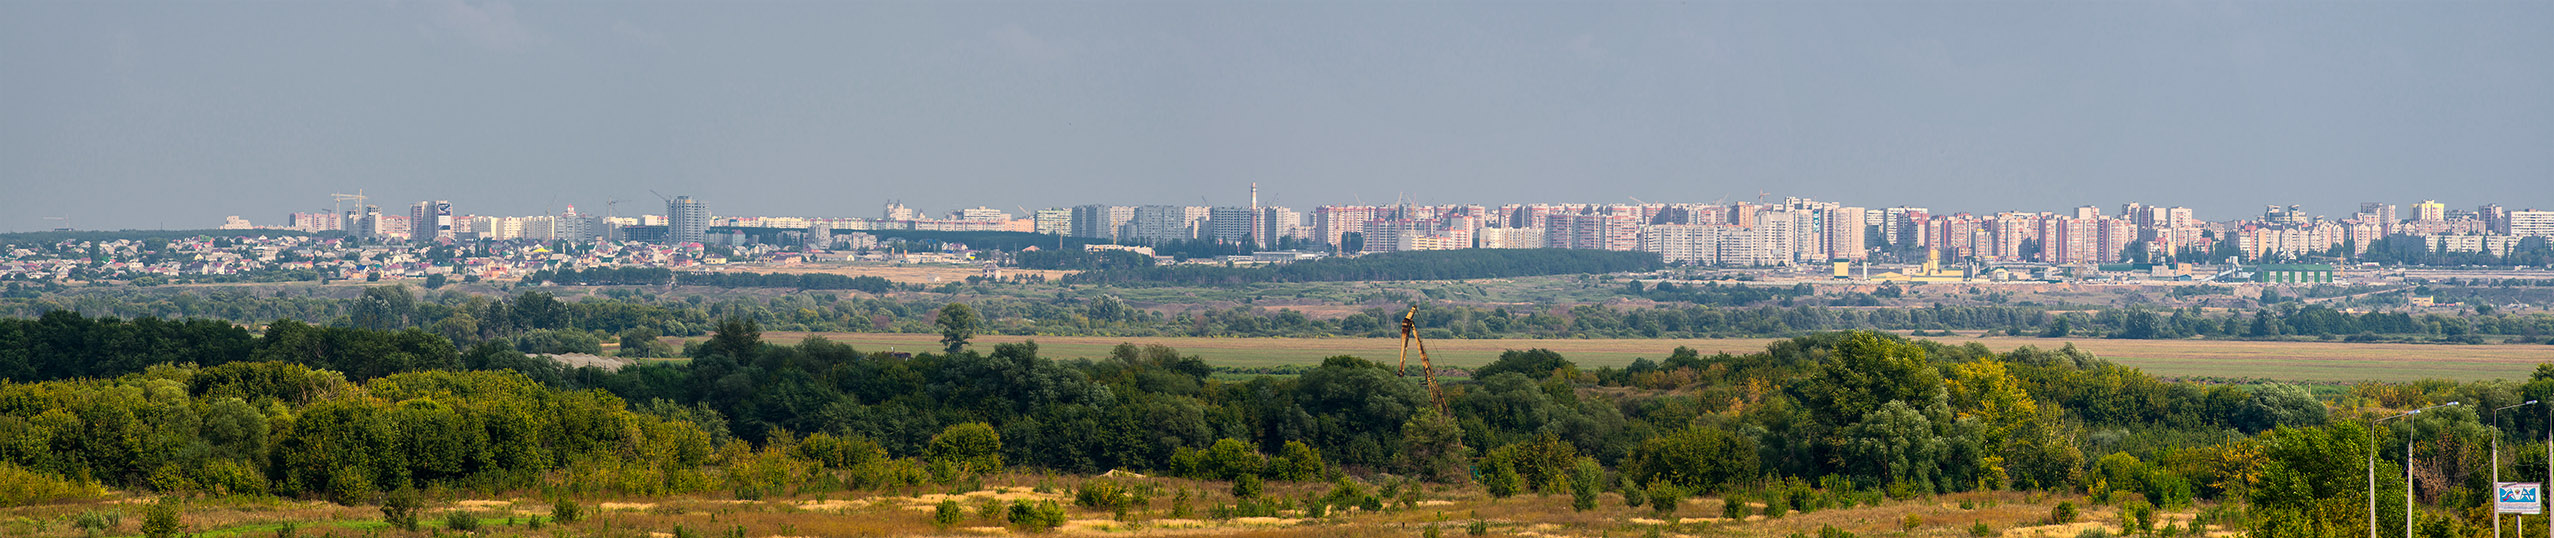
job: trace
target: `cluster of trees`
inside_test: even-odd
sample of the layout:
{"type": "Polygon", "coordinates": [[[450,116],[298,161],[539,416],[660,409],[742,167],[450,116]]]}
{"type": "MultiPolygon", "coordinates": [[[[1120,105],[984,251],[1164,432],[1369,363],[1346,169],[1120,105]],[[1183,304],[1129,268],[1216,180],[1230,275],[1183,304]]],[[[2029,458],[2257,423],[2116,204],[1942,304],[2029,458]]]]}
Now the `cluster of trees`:
{"type": "MultiPolygon", "coordinates": [[[[1446,482],[1476,481],[1494,495],[1566,491],[1582,501],[1600,487],[1650,501],[1714,492],[1795,503],[1809,488],[1894,497],[1995,488],[2087,492],[2101,499],[2179,507],[2197,500],[2244,500],[2256,508],[2246,524],[2267,536],[2320,535],[2365,524],[2360,482],[2373,433],[2381,476],[2415,465],[2424,529],[2471,529],[2487,523],[2462,508],[2480,500],[2491,438],[2529,452],[2546,425],[2488,428],[2473,410],[2554,397],[2554,364],[2521,382],[2363,384],[2319,395],[2299,387],[2168,382],[2076,351],[1952,346],[1870,332],[1828,332],[1776,342],[1761,353],[1704,355],[1678,348],[1661,360],[1587,371],[1549,350],[1514,350],[1447,388],[1442,412],[1414,377],[1357,357],[1330,357],[1289,377],[1218,380],[1204,361],[1161,346],[1121,345],[1102,358],[1050,359],[1033,342],[920,354],[865,352],[814,337],[791,345],[765,341],[752,320],[727,319],[682,362],[572,371],[486,340],[462,352],[429,331],[277,324],[260,336],[206,321],[93,320],[62,313],[0,324],[0,352],[22,364],[0,388],[0,474],[31,471],[47,480],[163,490],[277,494],[357,503],[401,486],[494,489],[541,487],[645,494],[730,489],[740,497],[831,487],[868,487],[945,480],[1016,465],[1084,474],[1121,468],[1229,481],[1306,480],[1379,472],[1446,482]],[[2449,401],[2467,404],[2368,428],[2376,413],[2449,401]],[[2412,461],[2383,460],[2416,438],[2412,461]]],[[[2544,473],[2541,462],[2524,462],[2517,474],[2544,473]]]]}
{"type": "Polygon", "coordinates": [[[72,480],[162,491],[284,495],[364,504],[385,490],[442,486],[490,490],[522,488],[542,484],[549,472],[580,466],[645,466],[656,476],[633,493],[700,488],[700,468],[714,447],[704,433],[690,425],[632,411],[622,400],[597,391],[557,391],[508,372],[413,371],[352,383],[339,373],[283,362],[240,362],[208,367],[162,365],[114,378],[0,383],[0,463],[72,480]]]}
{"type": "Polygon", "coordinates": [[[2353,341],[2409,336],[2458,340],[2483,335],[2516,335],[2530,337],[2554,334],[2554,315],[2487,315],[2452,317],[2435,314],[2414,315],[2400,312],[2370,312],[2354,314],[2319,305],[2287,304],[2256,310],[2247,315],[2236,313],[2211,316],[2195,308],[2160,311],[2137,308],[2107,310],[2090,315],[2072,314],[2059,318],[2040,330],[2133,339],[2163,339],[2197,337],[2229,337],[2272,338],[2286,336],[2349,336],[2353,341]]]}
{"type": "Polygon", "coordinates": [[[1024,269],[1088,271],[1110,269],[1135,269],[1151,267],[1155,264],[1154,258],[1137,252],[1125,250],[1038,250],[1017,253],[1013,257],[1013,265],[1024,269]]]}
{"type": "MultiPolygon", "coordinates": [[[[1627,290],[1629,294],[1663,302],[1673,302],[1726,307],[1751,305],[1769,302],[1786,302],[1797,298],[1817,295],[1814,288],[1807,284],[1785,287],[1730,285],[1713,282],[1679,284],[1673,281],[1662,281],[1653,286],[1635,280],[1628,283],[1627,290]]],[[[1877,306],[1875,301],[1867,305],[1855,304],[1839,306],[1877,306]]]]}
{"type": "Polygon", "coordinates": [[[1513,250],[1469,249],[1381,253],[1349,258],[1331,258],[1260,267],[1232,267],[1205,265],[1114,267],[1078,273],[1061,280],[1069,284],[1162,285],[1215,286],[1271,282],[1309,282],[1477,279],[1551,275],[1655,271],[1665,266],[1656,253],[1558,249],[1531,249],[1513,250]]]}
{"type": "MultiPolygon", "coordinates": [[[[2458,316],[2385,312],[2349,313],[2318,305],[2287,302],[2248,313],[2138,307],[2068,311],[2053,307],[1997,305],[1866,308],[1795,305],[1727,306],[1680,303],[1633,308],[1591,304],[1521,308],[1422,304],[1420,322],[1427,338],[1591,338],[1782,337],[1832,330],[1983,331],[2054,337],[2169,338],[2348,338],[2352,340],[2478,342],[2485,336],[2541,339],[2554,334],[2554,314],[2492,312],[2458,316]]],[[[427,293],[385,285],[345,299],[236,293],[88,294],[0,302],[0,314],[31,317],[58,310],[124,317],[209,317],[256,325],[282,319],[384,330],[421,328],[466,346],[501,339],[526,352],[594,352],[601,341],[631,340],[634,331],[680,336],[707,334],[721,318],[749,319],[774,330],[932,333],[941,303],[921,296],[812,293],[763,298],[744,294],[716,299],[656,294],[623,287],[565,302],[538,290],[493,297],[450,290],[427,293]]],[[[984,334],[1253,337],[1395,336],[1401,310],[1376,306],[1336,319],[1315,319],[1297,310],[1242,306],[1166,314],[1102,294],[1094,297],[992,297],[969,302],[982,319],[975,329],[984,334]]],[[[1737,302],[1760,296],[1797,297],[1804,289],[1661,283],[1641,293],[1702,303],[1737,302]]]]}

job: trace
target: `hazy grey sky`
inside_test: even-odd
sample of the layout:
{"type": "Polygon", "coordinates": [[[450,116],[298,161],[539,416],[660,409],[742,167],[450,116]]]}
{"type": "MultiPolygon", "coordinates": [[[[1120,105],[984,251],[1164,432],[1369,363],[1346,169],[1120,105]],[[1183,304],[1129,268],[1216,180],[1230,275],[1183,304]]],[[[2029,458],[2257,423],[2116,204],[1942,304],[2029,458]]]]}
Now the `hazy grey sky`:
{"type": "Polygon", "coordinates": [[[960,206],[1041,207],[1096,203],[1244,203],[1247,182],[1261,183],[1264,202],[1300,207],[1409,197],[1427,203],[1686,201],[1801,195],[1874,207],[1905,204],[1945,211],[2052,210],[2135,201],[2193,206],[2211,220],[2258,212],[2263,203],[2305,203],[2313,213],[2346,214],[2361,200],[2554,206],[2554,2],[1497,2],[1302,2],[766,3],[411,1],[204,3],[0,1],[0,231],[48,228],[44,215],[68,215],[79,228],[205,228],[234,213],[263,224],[329,205],[328,193],[364,189],[393,212],[418,199],[451,199],[462,214],[534,214],[571,204],[596,212],[606,199],[661,213],[649,189],[704,198],[718,214],[875,216],[889,198],[938,214],[960,206]]]}

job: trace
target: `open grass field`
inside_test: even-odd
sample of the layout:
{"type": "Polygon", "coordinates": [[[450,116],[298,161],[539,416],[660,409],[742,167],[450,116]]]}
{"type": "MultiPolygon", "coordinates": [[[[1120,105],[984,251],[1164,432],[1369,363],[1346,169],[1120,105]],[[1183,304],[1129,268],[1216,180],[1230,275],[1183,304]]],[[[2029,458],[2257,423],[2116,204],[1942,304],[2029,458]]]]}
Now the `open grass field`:
{"type": "MultiPolygon", "coordinates": [[[[216,497],[175,500],[183,534],[204,537],[333,536],[589,536],[623,538],[698,536],[770,538],[900,536],[1189,536],[1318,537],[1526,536],[1552,538],[1655,536],[1670,537],[1766,537],[1815,535],[1826,526],[1863,536],[1915,537],[2068,538],[2097,527],[2118,534],[2116,508],[2091,505],[2079,496],[1996,492],[1976,492],[1845,506],[1766,517],[1762,501],[1746,503],[1748,515],[1738,520],[1721,519],[1721,497],[1688,498],[1669,513],[1627,506],[1616,493],[1601,494],[1593,511],[1571,511],[1569,495],[1525,495],[1494,499],[1474,487],[1429,486],[1406,504],[1390,498],[1376,509],[1340,508],[1316,515],[1300,508],[1331,489],[1328,483],[1271,483],[1262,498],[1279,505],[1271,516],[1215,517],[1215,508],[1235,505],[1227,483],[1160,478],[1121,478],[1118,482],[1155,493],[1123,515],[1072,506],[1074,486],[1089,478],[1015,473],[988,480],[983,489],[940,486],[884,491],[804,491],[749,500],[721,496],[597,497],[575,499],[581,519],[570,524],[555,521],[552,500],[532,494],[483,496],[432,495],[419,512],[420,526],[414,532],[388,526],[377,508],[263,497],[216,497]],[[1067,507],[1063,525],[1050,530],[1024,532],[980,508],[989,502],[1052,501],[1067,507]],[[2061,501],[2086,507],[2077,521],[2060,525],[2047,521],[2050,508],[2061,501]],[[932,507],[943,500],[957,501],[963,512],[954,522],[935,523],[932,507]],[[457,528],[449,522],[454,513],[470,514],[477,530],[457,528]]],[[[0,535],[67,538],[138,535],[150,497],[120,497],[95,501],[0,508],[0,535]],[[116,516],[95,533],[74,525],[83,514],[116,516]]],[[[2165,511],[2157,524],[2191,528],[2192,509],[2165,511]]],[[[2194,527],[2209,536],[2220,536],[2227,528],[2194,527]]]]}
{"type": "MultiPolygon", "coordinates": [[[[716,266],[694,270],[698,272],[744,272],[774,274],[831,274],[851,277],[875,276],[899,283],[933,285],[965,281],[966,277],[983,275],[982,269],[978,266],[951,264],[901,264],[868,262],[856,263],[825,262],[783,265],[759,264],[716,266]]],[[[1006,276],[1037,275],[1051,280],[1078,272],[1005,268],[1001,272],[1006,276]]]]}
{"type": "MultiPolygon", "coordinates": [[[[2287,381],[2345,382],[2354,381],[2404,381],[2431,378],[2466,380],[2489,379],[2525,379],[2538,363],[2554,362],[2554,345],[2454,345],[2294,342],[1938,337],[1929,339],[1954,344],[1977,342],[1999,352],[2027,345],[2053,349],[2071,343],[2098,356],[2161,376],[2251,377],[2287,381]]],[[[1036,340],[1044,356],[1062,358],[1103,357],[1119,342],[1166,345],[1221,366],[1253,367],[1318,364],[1323,357],[1345,354],[1389,362],[1399,353],[1399,340],[1370,338],[1224,338],[1162,337],[1152,338],[985,335],[975,339],[978,346],[1036,340]]],[[[1663,359],[1676,346],[1692,347],[1706,354],[1722,352],[1737,354],[1762,350],[1772,339],[1661,339],[1649,340],[1597,339],[1429,340],[1429,353],[1439,364],[1467,367],[1483,366],[1508,349],[1546,348],[1558,352],[1585,368],[1628,365],[1635,358],[1663,359]]],[[[864,350],[929,351],[939,348],[937,334],[817,333],[830,340],[851,344],[864,350]]],[[[793,343],[812,333],[769,332],[765,339],[793,343]]]]}

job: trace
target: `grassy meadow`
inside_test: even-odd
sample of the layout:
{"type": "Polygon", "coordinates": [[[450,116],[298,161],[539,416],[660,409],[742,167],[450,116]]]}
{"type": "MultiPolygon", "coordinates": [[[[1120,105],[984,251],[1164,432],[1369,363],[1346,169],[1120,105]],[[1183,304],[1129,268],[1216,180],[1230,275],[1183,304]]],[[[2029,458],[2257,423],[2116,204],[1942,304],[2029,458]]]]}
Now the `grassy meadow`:
{"type": "MultiPolygon", "coordinates": [[[[1762,499],[1747,501],[1743,519],[1723,519],[1723,496],[1698,496],[1684,500],[1671,512],[1627,505],[1617,492],[1600,493],[1593,511],[1572,511],[1569,494],[1524,494],[1504,499],[1492,498],[1477,487],[1430,485],[1420,495],[1387,500],[1376,510],[1341,508],[1314,515],[1302,507],[1331,491],[1331,483],[1271,483],[1259,499],[1279,507],[1269,515],[1236,517],[1214,513],[1239,502],[1227,492],[1231,483],[1154,477],[1114,478],[1118,483],[1152,492],[1147,499],[1121,514],[1074,506],[1076,487],[1091,477],[1009,473],[988,478],[980,488],[935,487],[875,492],[807,492],[748,500],[722,496],[598,497],[576,499],[579,521],[560,523],[552,499],[533,494],[485,496],[431,495],[418,512],[417,532],[388,526],[378,508],[265,497],[209,497],[174,499],[182,535],[213,537],[430,536],[581,536],[647,538],[699,537],[1040,536],[1449,537],[1471,536],[1608,537],[1816,536],[1829,527],[1862,536],[1922,537],[2071,538],[2094,528],[2121,535],[2119,507],[2098,505],[2081,496],[2010,492],[1976,492],[1912,498],[1769,515],[1762,499]],[[1066,507],[1065,520],[1054,529],[1015,528],[987,504],[1050,501],[1066,507]],[[2078,517],[2065,523],[2049,521],[2052,508],[2062,501],[2081,507],[2078,517]],[[935,521],[934,506],[955,500],[963,512],[955,521],[935,521]],[[458,528],[455,515],[467,516],[473,528],[458,528]]],[[[140,535],[151,498],[133,498],[0,508],[0,535],[67,538],[140,535]],[[80,527],[82,519],[105,521],[95,529],[80,527]]],[[[2220,534],[2233,529],[2193,521],[2200,507],[2161,510],[2155,524],[2220,534]]]]}

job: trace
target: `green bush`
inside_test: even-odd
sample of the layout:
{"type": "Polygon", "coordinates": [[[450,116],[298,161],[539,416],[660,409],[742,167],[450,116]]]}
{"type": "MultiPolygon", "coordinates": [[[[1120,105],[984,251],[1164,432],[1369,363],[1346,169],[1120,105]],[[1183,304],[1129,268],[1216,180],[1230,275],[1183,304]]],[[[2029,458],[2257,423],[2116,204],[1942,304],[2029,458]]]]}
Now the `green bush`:
{"type": "Polygon", "coordinates": [[[562,524],[573,524],[582,519],[582,507],[573,501],[562,497],[554,502],[551,518],[562,524]]]}
{"type": "Polygon", "coordinates": [[[1734,493],[1723,497],[1722,502],[1722,518],[1733,521],[1743,520],[1746,515],[1747,509],[1744,499],[1734,493]]]}
{"type": "Polygon", "coordinates": [[[1334,481],[1333,488],[1314,503],[1342,508],[1357,507],[1372,511],[1380,510],[1381,502],[1377,497],[1368,493],[1365,487],[1350,478],[1343,476],[1334,481]]]}
{"type": "Polygon", "coordinates": [[[1488,530],[1488,523],[1484,520],[1476,519],[1467,524],[1467,535],[1478,536],[1487,534],[1488,530]]]}
{"type": "Polygon", "coordinates": [[[447,513],[444,521],[446,529],[461,532],[477,532],[481,526],[481,522],[474,513],[467,511],[453,511],[447,513]]]}
{"type": "Polygon", "coordinates": [[[1604,475],[1604,469],[1592,459],[1580,458],[1576,463],[1569,477],[1569,483],[1572,496],[1572,510],[1582,512],[1596,509],[1604,475]]]}
{"type": "Polygon", "coordinates": [[[0,462],[0,506],[16,506],[79,499],[100,497],[105,494],[104,489],[92,484],[84,484],[33,471],[7,462],[0,462]]]}
{"type": "Polygon", "coordinates": [[[946,474],[943,478],[983,475],[1000,471],[1004,466],[1001,458],[1002,444],[999,433],[986,423],[973,422],[950,426],[930,440],[925,450],[925,458],[935,470],[946,474]]]}
{"type": "Polygon", "coordinates": [[[1006,514],[1004,505],[1000,500],[990,497],[979,498],[976,513],[979,519],[986,522],[995,522],[1002,521],[1006,514]]]}
{"type": "Polygon", "coordinates": [[[89,511],[80,513],[73,518],[74,527],[83,531],[88,536],[94,537],[103,532],[120,526],[123,515],[119,512],[111,512],[89,511]]]}
{"type": "Polygon", "coordinates": [[[1103,478],[1083,481],[1076,486],[1075,505],[1086,509],[1115,512],[1127,509],[1133,502],[1134,495],[1127,487],[1113,480],[1103,478]]]}
{"type": "Polygon", "coordinates": [[[180,529],[180,522],[177,510],[170,502],[164,499],[146,509],[141,529],[145,538],[174,538],[180,529]]]}
{"type": "Polygon", "coordinates": [[[960,522],[964,517],[965,510],[955,499],[948,499],[938,503],[935,507],[933,515],[933,522],[936,526],[944,528],[953,526],[960,522]]]}
{"type": "Polygon", "coordinates": [[[1687,493],[1683,487],[1667,482],[1662,481],[1651,483],[1646,489],[1653,512],[1663,517],[1674,515],[1683,499],[1687,497],[1687,493]]]}
{"type": "Polygon", "coordinates": [[[1969,534],[1976,538],[1986,538],[1993,534],[1993,529],[1983,520],[1972,525],[1968,530],[1969,534]]]}
{"type": "Polygon", "coordinates": [[[1645,505],[1647,500],[1646,493],[1638,485],[1626,478],[1620,493],[1626,506],[1635,508],[1645,505]]]}
{"type": "Polygon", "coordinates": [[[1250,499],[1258,497],[1264,490],[1264,482],[1257,474],[1244,474],[1235,479],[1231,492],[1236,499],[1250,499]]]}
{"type": "Polygon", "coordinates": [[[2072,523],[2079,515],[2077,508],[2071,501],[2063,501],[2052,508],[2049,519],[2051,524],[2065,524],[2072,523]]]}
{"type": "Polygon", "coordinates": [[[1065,515],[1062,506],[1053,501],[1041,501],[1034,503],[1023,501],[1014,501],[1008,508],[1008,522],[1015,528],[1023,532],[1036,533],[1048,532],[1064,523],[1065,515]]]}
{"type": "Polygon", "coordinates": [[[419,529],[417,514],[422,502],[419,492],[412,487],[403,487],[382,497],[380,508],[384,516],[384,521],[394,527],[413,532],[419,529]]]}
{"type": "Polygon", "coordinates": [[[1905,515],[1901,520],[1900,525],[1903,531],[1912,531],[1922,526],[1923,522],[1922,515],[1911,513],[1905,515]]]}

